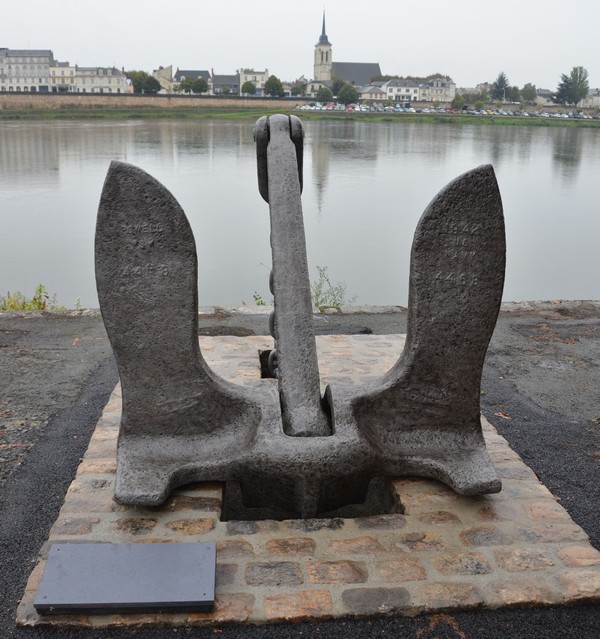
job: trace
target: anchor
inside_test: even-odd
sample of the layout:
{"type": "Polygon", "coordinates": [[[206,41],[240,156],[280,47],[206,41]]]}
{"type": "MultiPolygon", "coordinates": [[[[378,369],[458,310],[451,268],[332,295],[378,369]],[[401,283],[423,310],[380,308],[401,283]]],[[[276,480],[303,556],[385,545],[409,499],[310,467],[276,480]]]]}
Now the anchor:
{"type": "Polygon", "coordinates": [[[141,169],[121,162],[111,162],[100,199],[95,242],[97,287],[102,315],[120,374],[123,402],[117,457],[116,500],[121,503],[151,506],[163,503],[175,487],[194,481],[222,482],[225,486],[225,509],[231,518],[307,518],[372,512],[373,504],[385,502],[387,481],[396,476],[437,478],[461,494],[474,495],[498,492],[502,486],[485,447],[480,418],[480,386],[484,358],[500,309],[505,267],[505,233],[501,198],[492,166],[484,165],[462,175],[444,187],[427,207],[418,224],[411,251],[407,333],[404,350],[395,365],[377,381],[357,388],[328,386],[321,397],[301,202],[303,143],[302,123],[294,116],[276,115],[259,119],[255,128],[259,192],[269,204],[273,266],[270,281],[275,306],[270,325],[275,345],[270,360],[277,383],[245,388],[218,377],[205,361],[198,342],[197,257],[193,235],[183,210],[165,187],[141,169]]]}

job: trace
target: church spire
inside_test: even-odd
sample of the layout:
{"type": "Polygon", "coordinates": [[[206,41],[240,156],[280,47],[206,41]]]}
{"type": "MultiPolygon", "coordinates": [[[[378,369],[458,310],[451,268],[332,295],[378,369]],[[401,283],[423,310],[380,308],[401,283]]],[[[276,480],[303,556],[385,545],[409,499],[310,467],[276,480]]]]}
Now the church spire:
{"type": "Polygon", "coordinates": [[[328,38],[326,34],[325,15],[325,11],[324,9],[323,14],[322,32],[319,39],[319,43],[317,44],[321,44],[330,45],[328,38]]]}
{"type": "Polygon", "coordinates": [[[323,17],[322,32],[318,42],[315,46],[314,57],[314,79],[319,82],[330,81],[331,79],[332,63],[332,46],[328,39],[326,32],[325,17],[325,11],[323,11],[323,17]]]}

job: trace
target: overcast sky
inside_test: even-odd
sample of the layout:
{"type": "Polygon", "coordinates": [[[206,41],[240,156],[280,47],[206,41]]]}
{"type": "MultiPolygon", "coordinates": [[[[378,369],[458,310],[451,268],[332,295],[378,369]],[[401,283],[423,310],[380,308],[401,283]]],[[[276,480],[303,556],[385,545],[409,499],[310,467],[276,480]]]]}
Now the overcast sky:
{"type": "Polygon", "coordinates": [[[573,66],[584,66],[589,72],[590,87],[600,87],[600,56],[598,52],[600,4],[597,0],[477,0],[424,0],[419,2],[352,0],[305,0],[288,4],[280,0],[215,0],[211,2],[106,0],[28,0],[24,2],[3,2],[0,14],[0,48],[50,48],[57,59],[85,66],[114,66],[151,71],[160,65],[186,69],[214,69],[214,73],[231,74],[241,67],[265,68],[285,81],[313,75],[313,51],[320,34],[323,8],[326,12],[327,34],[332,45],[334,62],[379,62],[383,73],[422,76],[437,72],[450,75],[459,86],[471,87],[480,82],[493,81],[501,70],[506,73],[511,85],[535,84],[539,88],[555,89],[562,73],[568,73],[573,66]]]}

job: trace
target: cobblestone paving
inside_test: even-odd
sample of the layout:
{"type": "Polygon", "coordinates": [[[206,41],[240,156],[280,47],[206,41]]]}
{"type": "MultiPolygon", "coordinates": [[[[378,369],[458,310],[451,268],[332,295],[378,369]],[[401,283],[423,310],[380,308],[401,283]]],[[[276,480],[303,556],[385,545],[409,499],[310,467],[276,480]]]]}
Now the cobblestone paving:
{"type": "MultiPolygon", "coordinates": [[[[347,615],[408,614],[472,608],[600,600],[600,553],[590,546],[587,536],[485,419],[484,430],[489,451],[503,481],[502,493],[483,497],[462,497],[436,481],[407,478],[393,482],[405,512],[353,519],[326,519],[275,521],[219,521],[223,495],[219,484],[193,484],[178,489],[162,508],[125,507],[113,501],[116,446],[121,400],[118,386],[106,407],[27,587],[17,613],[18,625],[89,626],[196,625],[314,619],[347,615]],[[86,541],[121,543],[204,541],[217,542],[216,607],[211,613],[39,617],[32,603],[43,571],[45,556],[51,542],[86,541]]],[[[358,383],[381,374],[397,359],[403,344],[402,336],[319,336],[318,345],[322,382],[358,383]]],[[[270,348],[269,338],[201,337],[201,349],[208,363],[222,376],[245,385],[275,382],[260,379],[257,351],[270,348]]]]}

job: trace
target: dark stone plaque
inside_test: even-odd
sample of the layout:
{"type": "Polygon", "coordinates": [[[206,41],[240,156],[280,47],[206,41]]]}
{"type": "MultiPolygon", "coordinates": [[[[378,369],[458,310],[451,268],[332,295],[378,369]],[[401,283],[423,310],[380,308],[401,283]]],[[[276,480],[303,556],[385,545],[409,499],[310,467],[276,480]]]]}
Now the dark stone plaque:
{"type": "Polygon", "coordinates": [[[35,609],[41,614],[87,613],[92,614],[137,612],[181,612],[211,610],[214,606],[216,549],[215,542],[198,543],[146,544],[63,543],[52,545],[39,589],[34,602],[35,609]]]}

